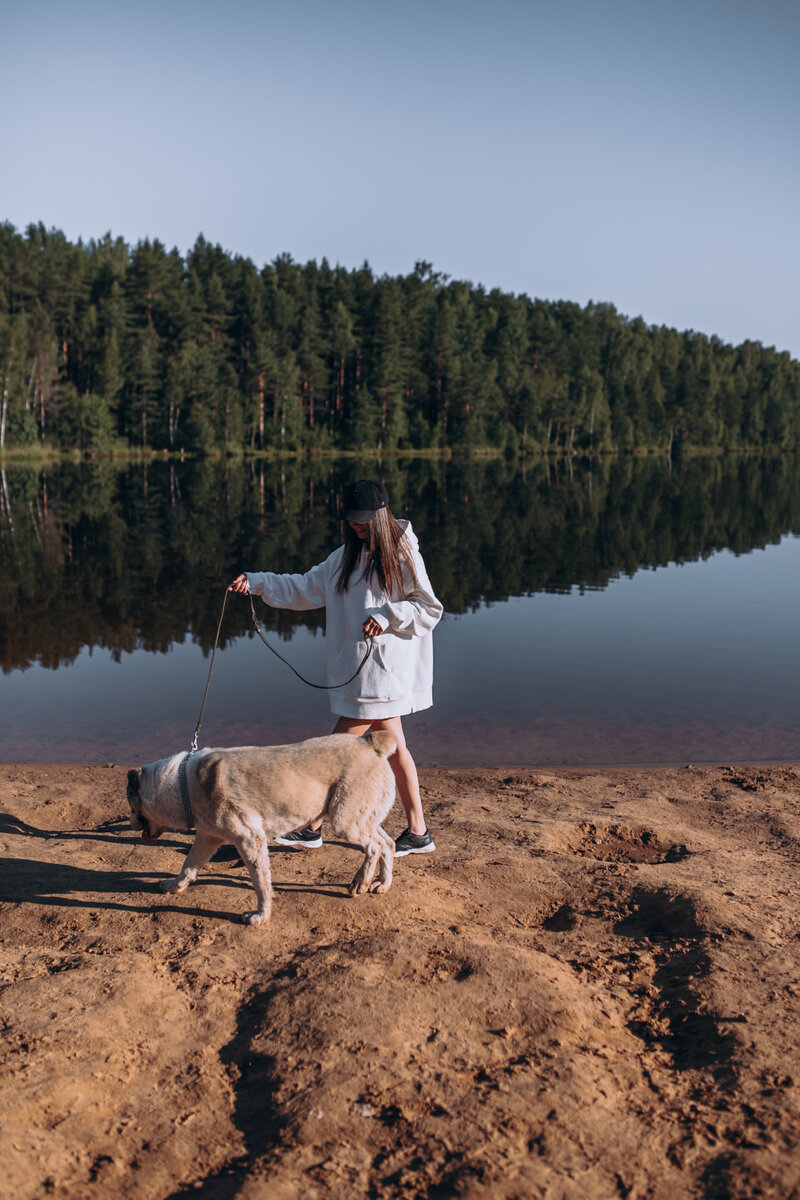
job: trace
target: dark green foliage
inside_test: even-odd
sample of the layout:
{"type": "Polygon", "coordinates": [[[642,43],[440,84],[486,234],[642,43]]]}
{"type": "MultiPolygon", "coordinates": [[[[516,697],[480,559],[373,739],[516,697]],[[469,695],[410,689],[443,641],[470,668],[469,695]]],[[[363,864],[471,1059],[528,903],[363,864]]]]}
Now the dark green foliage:
{"type": "Polygon", "coordinates": [[[493,449],[507,454],[750,449],[800,450],[800,363],[752,341],[735,347],[694,332],[680,332],[622,316],[610,305],[541,301],[449,280],[421,261],[408,276],[376,278],[366,263],[355,271],[280,256],[262,270],[200,237],[185,258],[154,239],[129,247],[119,238],[73,245],[60,232],[31,225],[23,235],[0,224],[0,448],[40,443],[64,449],[99,450],[119,438],[133,447],[205,454],[256,451],[493,449]]]}

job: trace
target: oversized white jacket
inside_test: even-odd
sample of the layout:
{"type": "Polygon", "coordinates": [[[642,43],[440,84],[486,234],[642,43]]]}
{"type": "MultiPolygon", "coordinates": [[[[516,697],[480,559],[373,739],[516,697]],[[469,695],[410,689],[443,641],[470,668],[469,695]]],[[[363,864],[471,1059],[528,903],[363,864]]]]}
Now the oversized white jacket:
{"type": "Polygon", "coordinates": [[[416,584],[406,565],[402,564],[403,590],[389,596],[382,592],[377,579],[364,580],[363,573],[367,555],[366,544],[344,594],[335,589],[344,553],[344,545],[305,574],[246,573],[248,589],[272,607],[299,610],[326,608],[326,665],[328,685],[350,679],[367,651],[362,627],[368,617],[373,617],[384,632],[374,639],[373,652],[361,672],[352,681],[329,692],[331,712],[338,715],[370,719],[404,715],[432,706],[433,650],[431,633],[443,614],[443,606],[435,596],[410,521],[399,520],[410,549],[416,575],[416,584]]]}

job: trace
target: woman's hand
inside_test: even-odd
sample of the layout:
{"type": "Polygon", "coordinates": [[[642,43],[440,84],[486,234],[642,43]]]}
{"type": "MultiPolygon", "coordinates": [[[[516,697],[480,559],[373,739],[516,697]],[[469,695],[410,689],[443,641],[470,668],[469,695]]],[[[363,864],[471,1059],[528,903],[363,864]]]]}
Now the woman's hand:
{"type": "Polygon", "coordinates": [[[246,575],[242,573],[234,579],[232,583],[228,586],[228,591],[244,594],[248,594],[248,585],[246,575]]]}
{"type": "Polygon", "coordinates": [[[363,632],[366,637],[375,637],[381,635],[383,631],[381,626],[374,618],[370,617],[365,622],[363,626],[363,632]]]}

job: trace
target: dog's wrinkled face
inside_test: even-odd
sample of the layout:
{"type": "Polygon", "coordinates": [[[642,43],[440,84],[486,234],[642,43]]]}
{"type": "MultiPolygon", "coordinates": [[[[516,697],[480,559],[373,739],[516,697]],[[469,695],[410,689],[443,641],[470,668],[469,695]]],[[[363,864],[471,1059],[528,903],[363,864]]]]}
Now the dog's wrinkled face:
{"type": "Polygon", "coordinates": [[[165,830],[166,826],[157,824],[151,820],[142,810],[142,799],[141,788],[142,768],[128,771],[127,796],[130,807],[130,821],[132,829],[141,833],[144,841],[149,844],[153,844],[165,830]]]}

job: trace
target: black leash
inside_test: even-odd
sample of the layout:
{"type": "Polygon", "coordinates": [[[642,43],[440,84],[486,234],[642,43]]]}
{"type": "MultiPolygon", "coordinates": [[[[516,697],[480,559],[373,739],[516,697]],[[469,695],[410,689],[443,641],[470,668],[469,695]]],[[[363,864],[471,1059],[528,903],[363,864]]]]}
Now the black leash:
{"type": "Polygon", "coordinates": [[[373,640],[370,636],[366,638],[367,651],[361,662],[351,677],[342,683],[334,685],[323,685],[314,683],[308,680],[301,674],[268,642],[261,629],[255,610],[252,595],[248,591],[252,620],[258,635],[270,651],[292,670],[299,679],[310,687],[320,690],[334,690],[346,686],[360,673],[371,654],[373,646],[373,640]]]}
{"type": "MultiPolygon", "coordinates": [[[[346,686],[361,672],[372,652],[374,638],[366,637],[366,652],[361,662],[351,677],[342,683],[333,685],[318,684],[308,680],[299,672],[268,642],[261,629],[255,610],[252,594],[248,593],[252,619],[257,634],[270,651],[282,662],[304,683],[313,688],[320,690],[333,690],[346,686]]],[[[218,625],[205,689],[197,724],[187,757],[196,752],[198,747],[198,739],[207,698],[229,590],[226,589],[218,625]]],[[[181,781],[181,793],[187,820],[191,826],[191,811],[188,801],[188,790],[186,786],[185,769],[186,758],[179,766],[179,777],[181,781]]]]}
{"type": "Polygon", "coordinates": [[[228,593],[227,588],[224,597],[222,609],[217,628],[213,650],[203,698],[199,715],[195,731],[190,746],[189,754],[196,752],[198,747],[198,738],[208,694],[214,663],[215,656],[219,640],[222,623],[226,606],[228,593]]]}

